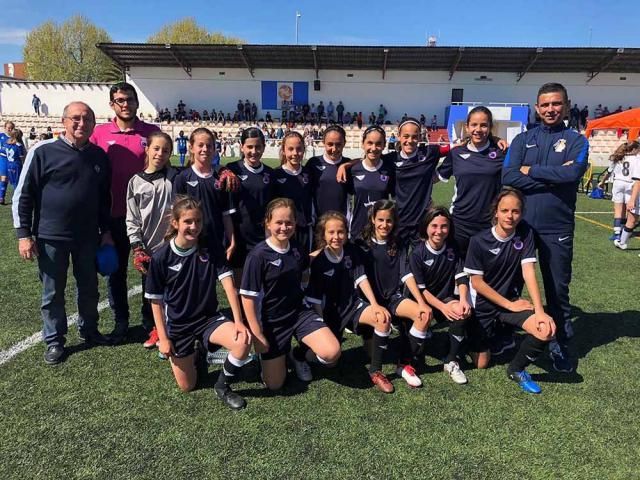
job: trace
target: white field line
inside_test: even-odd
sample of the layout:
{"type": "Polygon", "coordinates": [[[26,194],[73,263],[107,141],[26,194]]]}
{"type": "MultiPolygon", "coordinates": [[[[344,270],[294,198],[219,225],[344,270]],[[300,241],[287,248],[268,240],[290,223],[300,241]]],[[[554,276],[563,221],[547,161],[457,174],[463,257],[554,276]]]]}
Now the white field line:
{"type": "MultiPolygon", "coordinates": [[[[40,331],[22,340],[8,349],[0,352],[0,366],[6,363],[19,354],[42,341],[42,332],[40,331]]],[[[142,292],[142,285],[137,285],[128,290],[128,296],[129,298],[142,292]]],[[[78,319],[78,314],[75,313],[67,317],[67,322],[69,326],[76,324],[78,319]]],[[[108,299],[98,303],[98,310],[99,312],[109,307],[108,299]]]]}
{"type": "Polygon", "coordinates": [[[604,214],[613,215],[613,211],[612,210],[610,211],[576,211],[575,214],[604,214]]]}

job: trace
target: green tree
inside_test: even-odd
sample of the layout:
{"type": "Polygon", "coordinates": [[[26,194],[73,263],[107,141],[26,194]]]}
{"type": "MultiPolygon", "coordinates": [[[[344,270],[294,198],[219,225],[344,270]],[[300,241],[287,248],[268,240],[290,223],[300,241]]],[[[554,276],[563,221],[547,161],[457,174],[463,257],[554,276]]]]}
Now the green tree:
{"type": "Polygon", "coordinates": [[[24,59],[27,69],[27,75],[30,80],[83,82],[112,81],[119,78],[118,70],[110,59],[95,46],[98,42],[112,42],[106,31],[96,26],[83,16],[75,16],[61,24],[48,21],[35,28],[27,35],[23,51],[24,59]]]}
{"type": "Polygon", "coordinates": [[[147,39],[147,43],[155,43],[164,44],[168,43],[177,44],[234,44],[245,43],[242,39],[232,37],[228,37],[216,32],[209,32],[206,28],[199,26],[193,17],[189,17],[164,25],[159,31],[152,35],[147,39]]]}

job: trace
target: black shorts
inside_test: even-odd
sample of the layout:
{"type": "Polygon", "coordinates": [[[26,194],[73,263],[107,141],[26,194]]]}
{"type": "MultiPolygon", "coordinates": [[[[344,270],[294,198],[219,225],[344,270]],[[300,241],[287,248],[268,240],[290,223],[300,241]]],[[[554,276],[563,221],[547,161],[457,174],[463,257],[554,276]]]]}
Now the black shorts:
{"type": "Polygon", "coordinates": [[[402,301],[406,299],[401,293],[397,292],[397,293],[393,294],[390,298],[385,300],[386,301],[381,302],[381,305],[386,308],[393,317],[397,317],[397,311],[398,307],[402,301]]]}
{"type": "Polygon", "coordinates": [[[286,354],[291,350],[291,341],[294,336],[300,342],[308,335],[322,328],[327,327],[323,319],[314,311],[310,309],[300,309],[292,314],[290,318],[273,324],[266,323],[262,325],[264,335],[269,343],[269,351],[260,354],[262,360],[270,360],[286,354]]]}
{"type": "Polygon", "coordinates": [[[309,252],[311,252],[313,247],[313,226],[301,226],[297,225],[296,228],[296,232],[293,238],[309,252]]]}
{"type": "Polygon", "coordinates": [[[474,225],[463,223],[455,218],[454,216],[452,224],[452,228],[453,238],[458,248],[458,253],[465,259],[471,237],[486,229],[490,228],[491,224],[485,225],[474,225]]]}
{"type": "Polygon", "coordinates": [[[168,335],[174,347],[175,357],[180,358],[188,356],[194,353],[194,344],[195,340],[200,340],[204,346],[211,350],[209,347],[209,338],[214,331],[224,323],[233,321],[218,313],[211,317],[195,323],[186,328],[182,328],[170,325],[168,335]]]}
{"type": "Polygon", "coordinates": [[[489,351],[491,338],[494,336],[495,325],[495,321],[505,324],[511,325],[522,329],[523,324],[530,316],[535,313],[531,310],[527,310],[520,312],[510,312],[501,310],[496,312],[493,321],[480,321],[474,318],[468,325],[469,350],[475,352],[489,351]]]}
{"type": "Polygon", "coordinates": [[[342,334],[346,328],[355,333],[360,333],[359,324],[360,317],[366,308],[370,306],[369,303],[363,300],[358,300],[346,311],[341,315],[336,312],[329,311],[328,309],[324,311],[325,321],[327,325],[338,339],[342,339],[342,334]]]}

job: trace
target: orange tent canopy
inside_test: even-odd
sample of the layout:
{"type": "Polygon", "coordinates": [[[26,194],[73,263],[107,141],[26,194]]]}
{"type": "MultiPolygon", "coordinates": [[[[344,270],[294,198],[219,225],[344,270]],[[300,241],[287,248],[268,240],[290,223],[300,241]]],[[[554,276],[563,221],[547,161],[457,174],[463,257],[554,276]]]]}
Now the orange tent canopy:
{"type": "Polygon", "coordinates": [[[613,114],[597,119],[589,120],[585,131],[585,135],[588,139],[593,130],[612,129],[621,129],[628,130],[628,140],[636,140],[640,134],[640,108],[635,108],[615,114],[613,114]]]}

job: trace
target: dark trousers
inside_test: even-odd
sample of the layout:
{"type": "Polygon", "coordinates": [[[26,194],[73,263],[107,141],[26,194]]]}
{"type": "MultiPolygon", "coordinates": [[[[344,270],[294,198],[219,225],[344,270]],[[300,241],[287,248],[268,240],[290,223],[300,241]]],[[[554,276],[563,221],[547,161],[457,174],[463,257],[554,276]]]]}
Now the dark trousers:
{"type": "Polygon", "coordinates": [[[111,218],[110,228],[115,247],[118,257],[118,270],[113,275],[109,276],[108,283],[108,297],[110,306],[114,314],[115,328],[124,330],[129,326],[129,311],[127,281],[127,273],[130,250],[130,245],[126,230],[125,217],[111,218]]]}
{"type": "Polygon", "coordinates": [[[571,281],[572,273],[573,243],[573,232],[563,234],[536,234],[535,239],[543,281],[548,312],[556,324],[556,338],[560,344],[566,345],[568,339],[566,334],[565,325],[569,320],[571,315],[571,308],[569,296],[569,285],[571,281]]]}
{"type": "Polygon", "coordinates": [[[64,345],[67,332],[67,318],[65,306],[65,290],[70,257],[73,265],[72,271],[76,281],[77,290],[78,328],[81,334],[91,335],[97,332],[98,316],[97,308],[99,295],[95,258],[97,247],[97,241],[62,241],[48,240],[38,238],[37,243],[39,253],[38,259],[39,274],[42,285],[41,312],[43,323],[43,339],[47,345],[64,345]]]}

